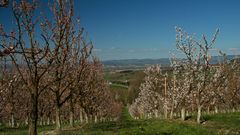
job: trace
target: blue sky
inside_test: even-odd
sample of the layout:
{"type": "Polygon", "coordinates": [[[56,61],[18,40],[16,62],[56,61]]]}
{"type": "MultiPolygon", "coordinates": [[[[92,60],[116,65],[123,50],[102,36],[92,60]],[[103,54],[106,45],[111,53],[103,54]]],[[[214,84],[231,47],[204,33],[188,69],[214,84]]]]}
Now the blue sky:
{"type": "MultiPolygon", "coordinates": [[[[240,0],[74,0],[75,8],[75,15],[80,17],[81,24],[89,34],[89,38],[93,41],[95,47],[94,52],[101,60],[143,58],[165,58],[170,56],[169,52],[175,49],[175,26],[179,26],[190,33],[196,33],[200,38],[201,34],[206,34],[210,39],[216,28],[220,28],[220,33],[214,48],[220,49],[229,54],[233,53],[229,50],[237,50],[236,53],[239,53],[240,49],[240,0]]],[[[0,8],[0,23],[5,23],[9,21],[9,17],[2,21],[2,18],[6,17],[6,10],[4,11],[0,8]]]]}

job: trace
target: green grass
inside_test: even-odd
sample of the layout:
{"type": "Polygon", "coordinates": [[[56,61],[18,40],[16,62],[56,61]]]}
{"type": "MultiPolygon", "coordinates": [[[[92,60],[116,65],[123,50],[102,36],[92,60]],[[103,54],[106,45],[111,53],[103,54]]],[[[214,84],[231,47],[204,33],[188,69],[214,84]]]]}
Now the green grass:
{"type": "Polygon", "coordinates": [[[240,134],[240,112],[237,112],[233,113],[225,113],[214,115],[205,115],[204,118],[205,119],[207,120],[205,127],[216,129],[221,133],[240,134]]]}
{"type": "Polygon", "coordinates": [[[133,120],[131,116],[129,114],[126,108],[124,108],[121,116],[119,121],[115,122],[107,122],[87,125],[83,128],[73,131],[72,130],[66,131],[63,132],[62,135],[71,135],[69,134],[78,135],[84,134],[87,135],[139,135],[169,135],[214,135],[218,132],[217,131],[216,129],[209,128],[205,128],[204,126],[196,124],[197,123],[182,122],[178,120],[164,120],[160,119],[142,120],[133,120]]]}
{"type": "MultiPolygon", "coordinates": [[[[6,127],[0,127],[0,135],[27,135],[28,133],[28,127],[11,128],[6,127]]],[[[52,126],[39,126],[38,129],[38,133],[40,133],[44,131],[46,131],[53,130],[55,126],[51,125],[52,126]]]]}
{"type": "Polygon", "coordinates": [[[135,121],[126,121],[112,122],[100,123],[86,126],[85,128],[74,131],[65,131],[64,130],[63,135],[77,134],[76,135],[84,134],[89,135],[111,135],[115,134],[122,135],[129,135],[127,134],[134,135],[142,134],[145,135],[153,135],[157,134],[162,135],[214,135],[215,130],[209,130],[197,125],[191,125],[180,123],[174,121],[156,120],[137,120],[135,121]]]}
{"type": "MultiPolygon", "coordinates": [[[[232,113],[212,115],[205,115],[203,119],[207,120],[205,123],[200,125],[191,119],[183,122],[179,120],[164,120],[160,119],[140,120],[133,120],[129,114],[126,108],[124,108],[121,116],[119,121],[113,122],[106,122],[94,124],[89,124],[82,126],[77,126],[74,128],[69,128],[65,127],[61,134],[62,135],[227,135],[236,135],[240,134],[240,113],[232,113]]],[[[9,128],[7,129],[0,128],[0,135],[22,135],[27,134],[27,128],[13,129],[9,128]]],[[[43,127],[39,128],[39,132],[51,130],[55,127],[49,126],[47,127],[43,127]]]]}

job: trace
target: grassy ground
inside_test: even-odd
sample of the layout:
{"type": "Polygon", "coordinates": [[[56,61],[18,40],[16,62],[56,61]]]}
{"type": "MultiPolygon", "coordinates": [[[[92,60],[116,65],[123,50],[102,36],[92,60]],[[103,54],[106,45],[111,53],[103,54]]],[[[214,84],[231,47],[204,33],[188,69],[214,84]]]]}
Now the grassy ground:
{"type": "MultiPolygon", "coordinates": [[[[81,134],[88,135],[126,135],[166,135],[236,135],[240,134],[240,113],[216,114],[218,115],[205,115],[204,117],[207,121],[203,124],[199,125],[191,119],[187,120],[188,121],[183,122],[179,120],[133,120],[129,115],[126,108],[125,108],[119,121],[115,122],[108,122],[93,124],[89,124],[82,126],[78,126],[78,125],[74,128],[69,128],[65,127],[61,135],[83,135],[81,134]]],[[[0,135],[22,135],[27,134],[27,128],[13,129],[4,129],[0,129],[0,135]]],[[[43,127],[39,128],[39,132],[51,130],[55,127],[49,126],[47,127],[43,127]]]]}
{"type": "MultiPolygon", "coordinates": [[[[28,131],[28,128],[27,127],[13,128],[0,127],[0,135],[27,135],[28,131]]],[[[43,127],[38,127],[38,132],[40,133],[44,131],[46,131],[53,130],[54,128],[54,126],[41,126],[43,127]]]]}
{"type": "Polygon", "coordinates": [[[228,113],[212,115],[205,115],[204,118],[205,119],[207,120],[205,125],[204,126],[204,127],[209,128],[215,129],[217,130],[219,134],[229,134],[240,135],[240,112],[236,112],[234,113],[228,113]]]}
{"type": "Polygon", "coordinates": [[[65,131],[61,134],[66,135],[71,135],[69,134],[79,135],[83,134],[90,135],[116,135],[114,134],[123,135],[156,135],[187,135],[207,135],[209,134],[214,135],[216,131],[213,129],[208,129],[196,124],[184,123],[181,122],[177,120],[172,121],[160,120],[133,120],[129,115],[126,109],[123,112],[120,120],[116,122],[112,122],[100,123],[92,125],[87,125],[83,128],[78,130],[72,131],[65,131]]]}

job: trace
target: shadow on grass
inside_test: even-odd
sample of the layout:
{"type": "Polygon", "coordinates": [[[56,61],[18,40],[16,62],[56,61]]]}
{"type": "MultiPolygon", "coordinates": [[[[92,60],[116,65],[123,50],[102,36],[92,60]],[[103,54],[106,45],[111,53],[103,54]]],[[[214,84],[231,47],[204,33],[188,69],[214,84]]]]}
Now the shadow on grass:
{"type": "Polygon", "coordinates": [[[129,128],[133,128],[143,126],[147,125],[146,124],[146,123],[142,121],[134,121],[128,120],[130,121],[125,121],[111,122],[101,123],[95,124],[89,127],[89,129],[93,130],[96,129],[101,129],[103,131],[117,131],[121,129],[123,130],[129,128]]]}

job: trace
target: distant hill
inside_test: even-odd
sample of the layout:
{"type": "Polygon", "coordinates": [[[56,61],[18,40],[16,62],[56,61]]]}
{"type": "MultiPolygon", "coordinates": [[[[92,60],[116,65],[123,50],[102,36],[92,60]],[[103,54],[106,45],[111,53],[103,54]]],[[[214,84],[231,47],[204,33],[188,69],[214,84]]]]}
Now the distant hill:
{"type": "Polygon", "coordinates": [[[154,64],[169,65],[170,63],[169,59],[167,58],[162,58],[160,59],[129,59],[117,60],[113,60],[103,61],[104,66],[133,66],[131,65],[139,66],[150,65],[154,64]]]}
{"type": "MultiPolygon", "coordinates": [[[[161,58],[159,59],[128,59],[116,60],[112,60],[102,61],[104,68],[124,69],[140,69],[150,65],[159,64],[163,66],[164,67],[170,66],[170,62],[169,58],[161,58]]],[[[210,63],[213,64],[219,63],[218,62],[223,60],[223,57],[219,56],[213,56],[211,59],[210,63]]],[[[234,55],[229,55],[227,56],[228,60],[231,60],[237,57],[234,55]]]]}

